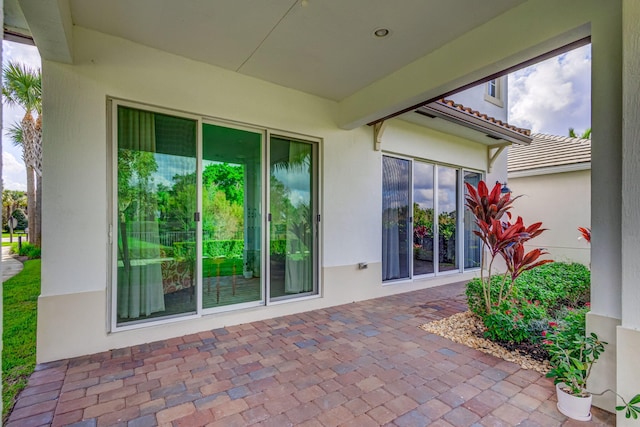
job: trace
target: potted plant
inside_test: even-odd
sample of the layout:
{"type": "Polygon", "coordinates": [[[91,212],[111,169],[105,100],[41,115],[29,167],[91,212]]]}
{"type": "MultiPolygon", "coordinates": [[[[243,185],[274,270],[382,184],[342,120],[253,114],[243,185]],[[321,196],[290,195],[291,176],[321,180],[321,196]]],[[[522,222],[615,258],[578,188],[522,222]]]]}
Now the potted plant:
{"type": "Polygon", "coordinates": [[[585,334],[584,318],[588,305],[583,309],[570,311],[561,323],[549,322],[550,329],[543,333],[547,351],[549,352],[551,369],[546,376],[554,378],[558,401],[557,406],[559,411],[570,418],[582,421],[588,421],[592,418],[590,410],[593,395],[602,395],[609,390],[620,397],[624,404],[616,407],[616,410],[626,410],[625,417],[637,419],[640,414],[640,407],[636,406],[640,401],[639,393],[628,402],[610,388],[601,393],[592,393],[587,390],[587,381],[591,373],[593,366],[605,349],[606,342],[600,340],[595,333],[585,334]]]}
{"type": "Polygon", "coordinates": [[[243,274],[244,278],[249,279],[253,277],[253,255],[248,252],[250,251],[246,251],[245,256],[245,260],[243,270],[243,274]]]}

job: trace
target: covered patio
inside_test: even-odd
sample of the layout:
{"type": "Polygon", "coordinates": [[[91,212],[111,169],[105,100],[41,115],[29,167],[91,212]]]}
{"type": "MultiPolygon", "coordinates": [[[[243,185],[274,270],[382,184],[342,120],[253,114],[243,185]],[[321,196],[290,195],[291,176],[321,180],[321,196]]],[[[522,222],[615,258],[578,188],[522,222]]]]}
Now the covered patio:
{"type": "Polygon", "coordinates": [[[418,325],[466,310],[463,282],[203,332],[182,337],[39,365],[11,414],[7,426],[75,425],[80,426],[247,426],[372,426],[385,425],[408,426],[532,426],[615,425],[615,415],[593,408],[593,421],[586,423],[571,421],[557,411],[552,381],[537,373],[421,330],[418,325]]]}

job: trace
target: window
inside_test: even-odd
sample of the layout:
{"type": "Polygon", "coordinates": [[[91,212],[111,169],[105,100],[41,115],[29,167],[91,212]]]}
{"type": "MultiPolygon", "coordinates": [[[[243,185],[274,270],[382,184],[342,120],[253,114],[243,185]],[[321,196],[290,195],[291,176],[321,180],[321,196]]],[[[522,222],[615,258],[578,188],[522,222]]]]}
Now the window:
{"type": "Polygon", "coordinates": [[[112,101],[114,177],[113,185],[112,308],[112,329],[173,318],[268,304],[274,301],[318,294],[318,141],[309,141],[282,135],[271,135],[267,129],[211,121],[198,117],[136,107],[120,101],[112,101]],[[263,183],[266,176],[269,180],[268,186],[263,183]]]}
{"type": "Polygon", "coordinates": [[[487,84],[487,92],[488,96],[495,98],[498,98],[497,81],[497,80],[493,79],[495,80],[490,80],[487,84]]]}
{"type": "Polygon", "coordinates": [[[494,79],[487,82],[486,86],[486,90],[484,98],[486,102],[487,101],[500,107],[504,107],[503,95],[503,91],[504,77],[499,77],[501,78],[494,79]]]}
{"type": "MultiPolygon", "coordinates": [[[[481,258],[482,244],[480,237],[474,234],[473,231],[477,230],[478,228],[475,222],[475,218],[471,211],[465,208],[464,211],[464,268],[476,268],[480,267],[481,258]]],[[[482,178],[481,174],[476,172],[464,171],[464,182],[476,187],[482,178]]],[[[466,184],[464,187],[464,194],[467,195],[466,184]]]]}
{"type": "Polygon", "coordinates": [[[460,272],[466,269],[477,268],[480,264],[480,247],[478,239],[472,232],[474,225],[473,220],[466,211],[464,204],[461,178],[475,185],[481,177],[481,173],[465,171],[454,167],[385,155],[382,162],[383,171],[382,188],[382,269],[383,281],[405,280],[415,276],[442,274],[448,272],[460,272]]]}
{"type": "Polygon", "coordinates": [[[118,324],[195,312],[197,307],[194,293],[196,264],[196,225],[193,215],[197,210],[196,187],[196,121],[122,106],[117,106],[117,165],[116,218],[114,230],[117,234],[116,263],[116,311],[118,324]]]}

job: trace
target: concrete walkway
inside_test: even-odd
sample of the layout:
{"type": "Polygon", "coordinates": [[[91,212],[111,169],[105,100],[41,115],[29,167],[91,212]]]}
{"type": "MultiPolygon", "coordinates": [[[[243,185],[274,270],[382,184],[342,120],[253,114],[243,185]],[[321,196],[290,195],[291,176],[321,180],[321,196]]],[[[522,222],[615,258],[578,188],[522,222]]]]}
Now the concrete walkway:
{"type": "Polygon", "coordinates": [[[10,278],[18,274],[23,268],[23,263],[14,258],[10,253],[10,247],[6,246],[2,246],[2,282],[4,282],[10,278]]]}
{"type": "Polygon", "coordinates": [[[615,415],[593,408],[593,421],[586,423],[569,420],[558,412],[553,382],[535,372],[421,330],[418,325],[466,310],[463,284],[449,285],[199,333],[178,338],[39,365],[18,400],[8,420],[7,426],[167,426],[304,426],[315,427],[348,426],[360,427],[375,426],[606,426],[615,424],[615,415]]]}

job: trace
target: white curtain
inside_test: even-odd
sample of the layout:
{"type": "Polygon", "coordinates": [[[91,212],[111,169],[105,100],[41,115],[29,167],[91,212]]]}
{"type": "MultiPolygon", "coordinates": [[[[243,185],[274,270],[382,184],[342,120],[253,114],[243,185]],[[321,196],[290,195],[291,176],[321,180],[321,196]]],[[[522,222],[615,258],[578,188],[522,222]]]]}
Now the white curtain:
{"type": "Polygon", "coordinates": [[[287,254],[285,262],[285,293],[294,293],[311,292],[313,288],[312,273],[312,226],[311,197],[312,187],[310,170],[311,166],[311,144],[289,141],[289,173],[294,176],[302,175],[308,185],[304,188],[296,188],[298,196],[302,195],[303,200],[291,200],[297,205],[288,213],[287,224],[287,254]]]}
{"type": "Polygon", "coordinates": [[[159,244],[159,232],[157,222],[153,221],[130,222],[127,232],[129,236],[139,239],[139,244],[129,245],[130,256],[128,270],[123,262],[123,267],[118,269],[118,315],[122,318],[135,318],[149,315],[156,312],[165,310],[159,244]]]}
{"type": "Polygon", "coordinates": [[[118,145],[119,149],[118,192],[120,244],[119,253],[117,294],[118,298],[117,309],[119,317],[131,319],[165,310],[160,254],[158,222],[149,218],[154,207],[141,200],[150,193],[148,171],[143,172],[139,156],[149,156],[156,151],[155,121],[153,113],[121,107],[118,112],[118,145]]]}
{"type": "Polygon", "coordinates": [[[406,160],[383,156],[383,162],[382,237],[382,275],[383,280],[397,279],[408,274],[408,254],[402,251],[407,244],[408,210],[409,162],[406,160]]]}

